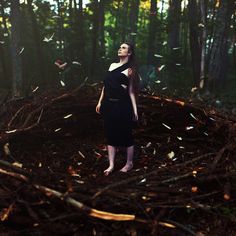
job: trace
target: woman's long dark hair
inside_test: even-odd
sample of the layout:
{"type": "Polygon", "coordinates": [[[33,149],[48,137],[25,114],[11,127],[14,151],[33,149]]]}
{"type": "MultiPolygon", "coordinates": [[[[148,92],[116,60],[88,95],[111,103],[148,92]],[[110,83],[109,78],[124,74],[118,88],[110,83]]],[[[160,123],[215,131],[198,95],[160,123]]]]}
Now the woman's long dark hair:
{"type": "Polygon", "coordinates": [[[132,71],[131,75],[131,79],[132,87],[133,87],[136,100],[137,103],[138,99],[139,89],[139,84],[140,80],[137,70],[138,70],[137,68],[137,64],[135,58],[135,52],[134,47],[131,43],[125,42],[123,43],[126,44],[129,46],[128,51],[128,52],[132,54],[130,55],[128,63],[130,64],[130,67],[132,71]]]}

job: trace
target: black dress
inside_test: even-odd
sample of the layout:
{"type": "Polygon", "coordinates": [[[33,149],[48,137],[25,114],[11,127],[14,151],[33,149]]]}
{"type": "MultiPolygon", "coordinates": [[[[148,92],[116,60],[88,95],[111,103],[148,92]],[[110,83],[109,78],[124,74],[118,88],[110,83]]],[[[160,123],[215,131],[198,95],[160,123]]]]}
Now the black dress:
{"type": "Polygon", "coordinates": [[[100,110],[104,120],[105,135],[107,140],[107,145],[116,146],[123,146],[128,147],[134,144],[132,133],[133,117],[133,112],[131,100],[128,92],[129,90],[129,78],[125,74],[121,72],[130,67],[128,62],[121,66],[111,71],[108,71],[103,81],[104,83],[104,97],[101,103],[101,108],[100,110]]]}

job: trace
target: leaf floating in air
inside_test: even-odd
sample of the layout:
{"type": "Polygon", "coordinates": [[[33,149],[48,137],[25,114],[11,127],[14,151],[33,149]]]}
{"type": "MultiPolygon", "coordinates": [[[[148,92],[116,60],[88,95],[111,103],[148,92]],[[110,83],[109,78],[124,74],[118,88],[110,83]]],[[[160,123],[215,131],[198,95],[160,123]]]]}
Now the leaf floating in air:
{"type": "Polygon", "coordinates": [[[45,37],[43,40],[44,42],[48,42],[52,41],[55,33],[53,33],[49,38],[45,37]]]}
{"type": "Polygon", "coordinates": [[[201,79],[200,84],[199,82],[199,87],[202,88],[203,88],[204,84],[204,79],[201,79]]]}
{"type": "Polygon", "coordinates": [[[60,82],[63,87],[65,86],[65,83],[61,80],[60,82]]]}
{"type": "Polygon", "coordinates": [[[142,183],[146,182],[146,178],[145,178],[141,180],[140,183],[142,183]]]}
{"type": "Polygon", "coordinates": [[[204,28],[206,26],[202,23],[200,23],[199,22],[198,27],[200,27],[204,28]]]}
{"type": "Polygon", "coordinates": [[[39,86],[38,86],[33,90],[32,91],[33,93],[37,91],[39,88],[39,86]]]}
{"type": "Polygon", "coordinates": [[[167,88],[168,87],[163,87],[162,90],[166,90],[167,88]]]}
{"type": "Polygon", "coordinates": [[[154,82],[158,84],[162,82],[159,80],[155,81],[154,82]]]}
{"type": "Polygon", "coordinates": [[[167,44],[167,41],[164,41],[162,44],[163,46],[167,44]]]}
{"type": "Polygon", "coordinates": [[[193,126],[188,126],[187,125],[186,130],[190,130],[194,128],[193,126]]]}
{"type": "Polygon", "coordinates": [[[72,64],[81,66],[82,64],[77,61],[73,61],[72,64]]]}
{"type": "Polygon", "coordinates": [[[131,32],[130,35],[135,36],[138,34],[135,32],[131,32]]]}
{"type": "Polygon", "coordinates": [[[167,154],[168,158],[172,159],[175,155],[175,154],[172,150],[171,152],[167,154]]]}
{"type": "Polygon", "coordinates": [[[85,182],[81,180],[76,180],[74,181],[80,184],[84,184],[85,182]]]}
{"type": "Polygon", "coordinates": [[[150,142],[148,142],[146,146],[146,148],[150,147],[152,143],[150,142]]]}
{"type": "Polygon", "coordinates": [[[84,154],[80,151],[78,151],[78,152],[81,157],[85,158],[84,154]]]}
{"type": "Polygon", "coordinates": [[[19,52],[19,55],[23,53],[24,49],[24,48],[23,46],[19,52]]]}
{"type": "Polygon", "coordinates": [[[191,92],[193,92],[197,90],[197,87],[193,87],[191,90],[191,92]]]}
{"type": "Polygon", "coordinates": [[[5,133],[9,133],[7,134],[12,133],[13,133],[17,131],[17,129],[15,129],[13,130],[5,131],[5,133]]]}
{"type": "Polygon", "coordinates": [[[158,71],[160,71],[166,66],[164,65],[160,65],[162,66],[158,67],[158,71]]]}
{"type": "Polygon", "coordinates": [[[62,18],[60,16],[56,15],[54,16],[51,17],[53,18],[62,18]]]}
{"type": "Polygon", "coordinates": [[[57,128],[59,129],[55,129],[54,132],[57,132],[61,130],[61,128],[57,128]]]}
{"type": "Polygon", "coordinates": [[[172,128],[164,123],[161,124],[167,128],[167,129],[171,129],[172,128]]]}
{"type": "Polygon", "coordinates": [[[181,48],[179,47],[174,47],[176,48],[172,48],[172,50],[177,50],[181,48]]]}
{"type": "Polygon", "coordinates": [[[191,112],[190,115],[193,119],[198,120],[191,112]]]}
{"type": "Polygon", "coordinates": [[[154,147],[153,154],[154,156],[156,153],[156,149],[154,147]]]}
{"type": "Polygon", "coordinates": [[[158,58],[162,58],[163,56],[158,54],[154,54],[154,56],[158,58]]]}
{"type": "Polygon", "coordinates": [[[65,116],[62,118],[66,119],[72,116],[72,114],[69,114],[65,116]]]}

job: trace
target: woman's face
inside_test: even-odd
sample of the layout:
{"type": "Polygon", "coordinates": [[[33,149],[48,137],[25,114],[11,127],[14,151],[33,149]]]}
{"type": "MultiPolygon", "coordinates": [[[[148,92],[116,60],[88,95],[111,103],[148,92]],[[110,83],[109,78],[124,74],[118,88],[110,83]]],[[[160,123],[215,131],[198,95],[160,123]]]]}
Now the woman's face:
{"type": "Polygon", "coordinates": [[[125,44],[121,44],[119,49],[118,50],[118,56],[121,57],[125,57],[130,56],[129,47],[128,45],[124,43],[125,44]]]}

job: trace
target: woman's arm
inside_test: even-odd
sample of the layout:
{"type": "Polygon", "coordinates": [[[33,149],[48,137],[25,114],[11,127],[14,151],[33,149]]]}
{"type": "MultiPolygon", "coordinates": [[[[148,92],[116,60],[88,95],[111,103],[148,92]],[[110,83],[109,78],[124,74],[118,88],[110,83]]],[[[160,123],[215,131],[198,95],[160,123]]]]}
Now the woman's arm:
{"type": "Polygon", "coordinates": [[[102,101],[104,96],[104,86],[103,86],[101,94],[99,99],[98,104],[101,104],[102,101]]]}
{"type": "Polygon", "coordinates": [[[100,113],[101,103],[103,99],[104,95],[104,85],[102,89],[102,90],[98,103],[96,107],[96,111],[99,115],[100,113]]]}
{"type": "MultiPolygon", "coordinates": [[[[135,95],[133,87],[132,82],[130,82],[129,91],[129,96],[130,96],[133,109],[134,115],[136,117],[134,117],[136,121],[138,120],[138,116],[137,107],[135,95]]],[[[129,76],[130,80],[132,79],[131,76],[129,76]]],[[[130,73],[129,71],[129,75],[131,75],[130,73]]]]}

